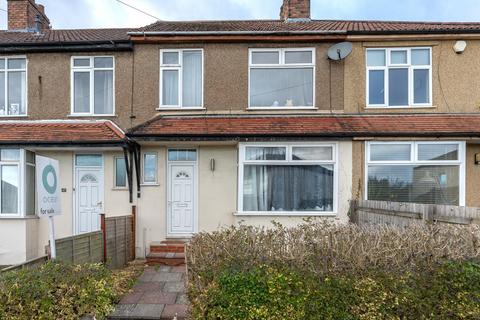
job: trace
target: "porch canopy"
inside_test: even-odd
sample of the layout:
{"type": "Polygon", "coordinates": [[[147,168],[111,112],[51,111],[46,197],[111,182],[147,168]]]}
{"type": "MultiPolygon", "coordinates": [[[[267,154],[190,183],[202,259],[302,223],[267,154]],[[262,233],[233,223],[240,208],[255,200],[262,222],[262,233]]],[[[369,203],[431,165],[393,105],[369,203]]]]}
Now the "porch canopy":
{"type": "Polygon", "coordinates": [[[480,138],[480,114],[411,114],[407,115],[391,114],[385,115],[375,114],[351,115],[247,115],[243,116],[239,115],[169,116],[159,116],[136,127],[127,132],[127,136],[139,141],[178,141],[187,140],[191,141],[214,140],[255,140],[295,138],[297,139],[326,138],[413,137],[465,137],[480,138]]]}
{"type": "Polygon", "coordinates": [[[123,149],[126,164],[128,185],[130,197],[130,202],[132,202],[133,182],[133,167],[135,164],[137,196],[140,198],[139,156],[140,149],[139,145],[127,137],[121,128],[109,120],[52,120],[20,121],[12,120],[10,121],[0,121],[0,147],[45,148],[65,149],[70,148],[119,148],[123,149]]]}
{"type": "Polygon", "coordinates": [[[54,147],[79,146],[108,147],[117,146],[122,147],[127,145],[127,139],[123,131],[111,121],[107,120],[92,121],[62,120],[40,120],[38,121],[0,121],[0,145],[29,146],[47,146],[54,147]]]}

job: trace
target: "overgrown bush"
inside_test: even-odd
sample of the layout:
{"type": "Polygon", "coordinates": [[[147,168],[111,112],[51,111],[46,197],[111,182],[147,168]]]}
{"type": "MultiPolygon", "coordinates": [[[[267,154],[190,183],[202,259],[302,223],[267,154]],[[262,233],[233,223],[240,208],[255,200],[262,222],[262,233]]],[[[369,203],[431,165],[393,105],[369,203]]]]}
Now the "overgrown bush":
{"type": "Polygon", "coordinates": [[[95,315],[97,319],[103,319],[112,311],[120,295],[125,292],[130,285],[133,274],[122,272],[116,275],[100,264],[91,264],[77,265],[49,262],[38,268],[26,269],[17,271],[7,272],[0,275],[0,319],[78,319],[84,315],[95,315]]]}
{"type": "Polygon", "coordinates": [[[480,265],[469,262],[462,263],[448,263],[435,267],[433,272],[409,273],[398,276],[386,273],[379,273],[368,276],[335,276],[322,279],[293,271],[283,270],[262,266],[247,272],[242,272],[230,270],[223,273],[203,291],[196,294],[193,300],[192,316],[196,319],[222,319],[226,320],[243,319],[253,320],[314,319],[372,320],[377,319],[480,319],[480,265]]]}
{"type": "Polygon", "coordinates": [[[278,225],[272,229],[243,226],[233,227],[212,233],[199,233],[187,248],[189,284],[188,292],[192,305],[192,317],[202,319],[418,319],[480,319],[480,266],[474,262],[480,258],[480,228],[476,226],[469,227],[444,225],[416,226],[405,229],[386,227],[361,228],[354,225],[336,225],[328,223],[308,223],[295,228],[288,228],[278,225]]]}

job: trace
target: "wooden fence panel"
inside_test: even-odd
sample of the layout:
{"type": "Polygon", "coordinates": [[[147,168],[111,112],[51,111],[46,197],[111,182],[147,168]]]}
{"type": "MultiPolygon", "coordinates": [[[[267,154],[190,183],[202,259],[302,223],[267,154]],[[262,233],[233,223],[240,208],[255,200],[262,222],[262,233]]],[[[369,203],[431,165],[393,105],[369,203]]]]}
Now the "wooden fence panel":
{"type": "Polygon", "coordinates": [[[60,261],[78,264],[85,263],[99,263],[103,262],[103,236],[102,231],[95,231],[97,232],[88,233],[64,238],[55,240],[57,253],[57,259],[60,261]]]}
{"type": "Polygon", "coordinates": [[[460,224],[464,225],[475,224],[480,224],[480,208],[454,206],[421,204],[362,200],[356,200],[351,202],[351,221],[361,226],[366,225],[392,225],[400,227],[407,227],[414,224],[429,222],[440,223],[460,224]]]}
{"type": "Polygon", "coordinates": [[[134,246],[134,220],[133,216],[122,216],[120,217],[110,217],[105,219],[106,229],[106,236],[107,264],[109,267],[116,268],[123,266],[130,261],[134,260],[134,250],[132,250],[132,246],[134,246]]]}

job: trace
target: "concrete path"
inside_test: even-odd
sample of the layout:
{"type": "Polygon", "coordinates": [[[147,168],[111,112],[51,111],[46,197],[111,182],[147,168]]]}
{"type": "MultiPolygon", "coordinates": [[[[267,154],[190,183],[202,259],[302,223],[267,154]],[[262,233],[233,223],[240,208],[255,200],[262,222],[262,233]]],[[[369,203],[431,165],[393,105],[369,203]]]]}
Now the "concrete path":
{"type": "Polygon", "coordinates": [[[123,297],[113,313],[107,318],[110,319],[175,319],[180,320],[186,318],[187,306],[188,302],[185,292],[185,266],[172,267],[168,266],[149,266],[139,278],[133,288],[133,291],[123,297]]]}

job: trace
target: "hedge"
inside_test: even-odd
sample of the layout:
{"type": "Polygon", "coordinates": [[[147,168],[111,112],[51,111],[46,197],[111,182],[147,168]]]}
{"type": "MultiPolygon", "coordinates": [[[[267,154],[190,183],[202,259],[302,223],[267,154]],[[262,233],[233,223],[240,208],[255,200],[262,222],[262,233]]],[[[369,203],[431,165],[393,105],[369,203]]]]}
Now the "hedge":
{"type": "Polygon", "coordinates": [[[480,319],[480,313],[480,228],[476,226],[432,225],[414,226],[407,229],[388,227],[363,228],[353,225],[339,225],[322,222],[309,222],[294,228],[287,228],[277,224],[275,228],[270,229],[247,226],[238,226],[211,233],[201,233],[194,237],[186,251],[189,282],[188,293],[192,306],[191,311],[194,319],[444,319],[480,319]]]}
{"type": "Polygon", "coordinates": [[[137,269],[127,269],[113,273],[100,264],[91,264],[77,265],[48,262],[41,267],[8,272],[0,274],[0,319],[78,319],[85,315],[91,315],[103,320],[113,309],[121,294],[125,293],[133,283],[133,280],[138,273],[137,269]]]}
{"type": "Polygon", "coordinates": [[[193,319],[222,319],[226,320],[243,319],[257,320],[268,319],[370,319],[480,319],[480,265],[472,262],[463,263],[446,263],[436,267],[432,272],[405,274],[399,277],[388,273],[379,273],[368,276],[336,276],[323,279],[289,270],[280,270],[271,267],[261,266],[248,272],[226,270],[208,287],[202,292],[195,295],[192,311],[193,319]]]}

